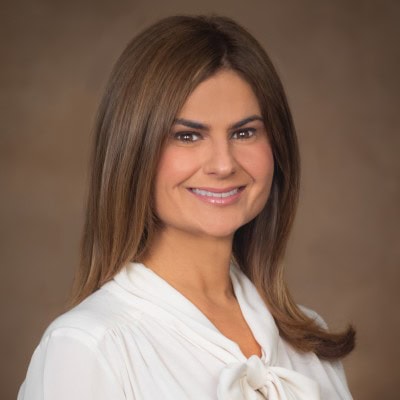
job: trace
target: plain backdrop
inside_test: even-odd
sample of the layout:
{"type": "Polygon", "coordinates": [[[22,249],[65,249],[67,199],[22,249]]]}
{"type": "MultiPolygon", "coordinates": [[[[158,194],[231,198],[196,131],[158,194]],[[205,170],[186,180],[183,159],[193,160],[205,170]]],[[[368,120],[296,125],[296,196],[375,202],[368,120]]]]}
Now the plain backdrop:
{"type": "Polygon", "coordinates": [[[1,89],[0,93],[1,263],[0,297],[1,317],[0,399],[15,399],[18,388],[24,378],[30,358],[45,328],[64,308],[77,262],[87,186],[87,170],[91,127],[99,100],[113,64],[129,40],[139,31],[161,17],[176,14],[216,13],[232,17],[249,29],[267,50],[276,66],[284,83],[297,127],[302,157],[302,184],[300,204],[286,259],[287,278],[296,301],[314,309],[322,315],[333,330],[343,329],[351,321],[358,330],[357,349],[344,361],[351,390],[356,399],[398,399],[400,314],[398,310],[400,276],[399,191],[399,82],[400,3],[396,1],[312,0],[254,1],[213,0],[129,1],[28,1],[14,0],[0,3],[1,89]]]}

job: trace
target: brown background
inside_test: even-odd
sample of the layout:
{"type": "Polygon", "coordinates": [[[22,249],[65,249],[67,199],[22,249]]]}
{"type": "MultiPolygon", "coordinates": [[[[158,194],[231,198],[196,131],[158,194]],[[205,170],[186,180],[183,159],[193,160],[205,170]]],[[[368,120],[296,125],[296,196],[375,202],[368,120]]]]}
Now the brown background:
{"type": "Polygon", "coordinates": [[[396,1],[245,1],[219,0],[187,1],[111,1],[25,1],[1,2],[0,40],[1,52],[1,133],[0,137],[1,215],[1,278],[0,303],[2,308],[0,392],[1,399],[13,399],[25,375],[29,359],[46,326],[63,309],[77,260],[86,186],[89,133],[99,99],[113,63],[128,41],[135,33],[160,17],[178,13],[216,12],[233,17],[249,29],[268,50],[284,82],[297,125],[303,162],[301,202],[286,261],[289,282],[297,301],[317,310],[333,329],[341,329],[350,321],[358,327],[358,348],[345,362],[350,387],[356,399],[398,399],[400,312],[398,308],[399,298],[399,149],[399,71],[400,3],[396,1]]]}

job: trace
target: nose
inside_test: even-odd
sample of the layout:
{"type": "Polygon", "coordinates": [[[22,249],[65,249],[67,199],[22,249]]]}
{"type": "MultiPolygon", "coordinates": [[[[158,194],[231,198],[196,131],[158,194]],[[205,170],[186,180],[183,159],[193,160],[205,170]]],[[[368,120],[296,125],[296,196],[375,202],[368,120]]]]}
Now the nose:
{"type": "Polygon", "coordinates": [[[204,157],[203,171],[207,174],[210,174],[222,178],[227,177],[235,173],[237,166],[231,146],[228,139],[222,139],[212,141],[206,150],[206,153],[204,157]]]}

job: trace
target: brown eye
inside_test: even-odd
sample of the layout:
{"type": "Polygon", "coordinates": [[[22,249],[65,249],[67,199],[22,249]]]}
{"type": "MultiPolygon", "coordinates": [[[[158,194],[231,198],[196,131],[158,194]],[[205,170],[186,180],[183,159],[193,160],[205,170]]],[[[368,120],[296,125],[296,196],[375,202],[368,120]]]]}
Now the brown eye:
{"type": "Polygon", "coordinates": [[[255,134],[255,129],[253,128],[247,128],[249,129],[244,129],[237,131],[232,134],[232,138],[235,139],[244,140],[252,138],[255,134]]]}
{"type": "Polygon", "coordinates": [[[201,138],[200,134],[193,132],[179,132],[174,135],[174,137],[175,139],[181,142],[186,143],[192,143],[197,141],[201,139],[201,138]]]}

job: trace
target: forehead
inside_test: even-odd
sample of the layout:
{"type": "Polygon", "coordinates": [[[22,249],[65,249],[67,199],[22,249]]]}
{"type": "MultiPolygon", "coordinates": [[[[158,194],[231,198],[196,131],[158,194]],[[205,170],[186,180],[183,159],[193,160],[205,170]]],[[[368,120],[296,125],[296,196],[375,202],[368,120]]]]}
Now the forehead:
{"type": "Polygon", "coordinates": [[[252,88],[239,74],[231,70],[222,70],[200,83],[188,97],[178,115],[178,118],[183,118],[200,120],[204,122],[218,122],[227,121],[234,122],[234,120],[245,118],[250,115],[261,114],[260,106],[252,88]]]}

